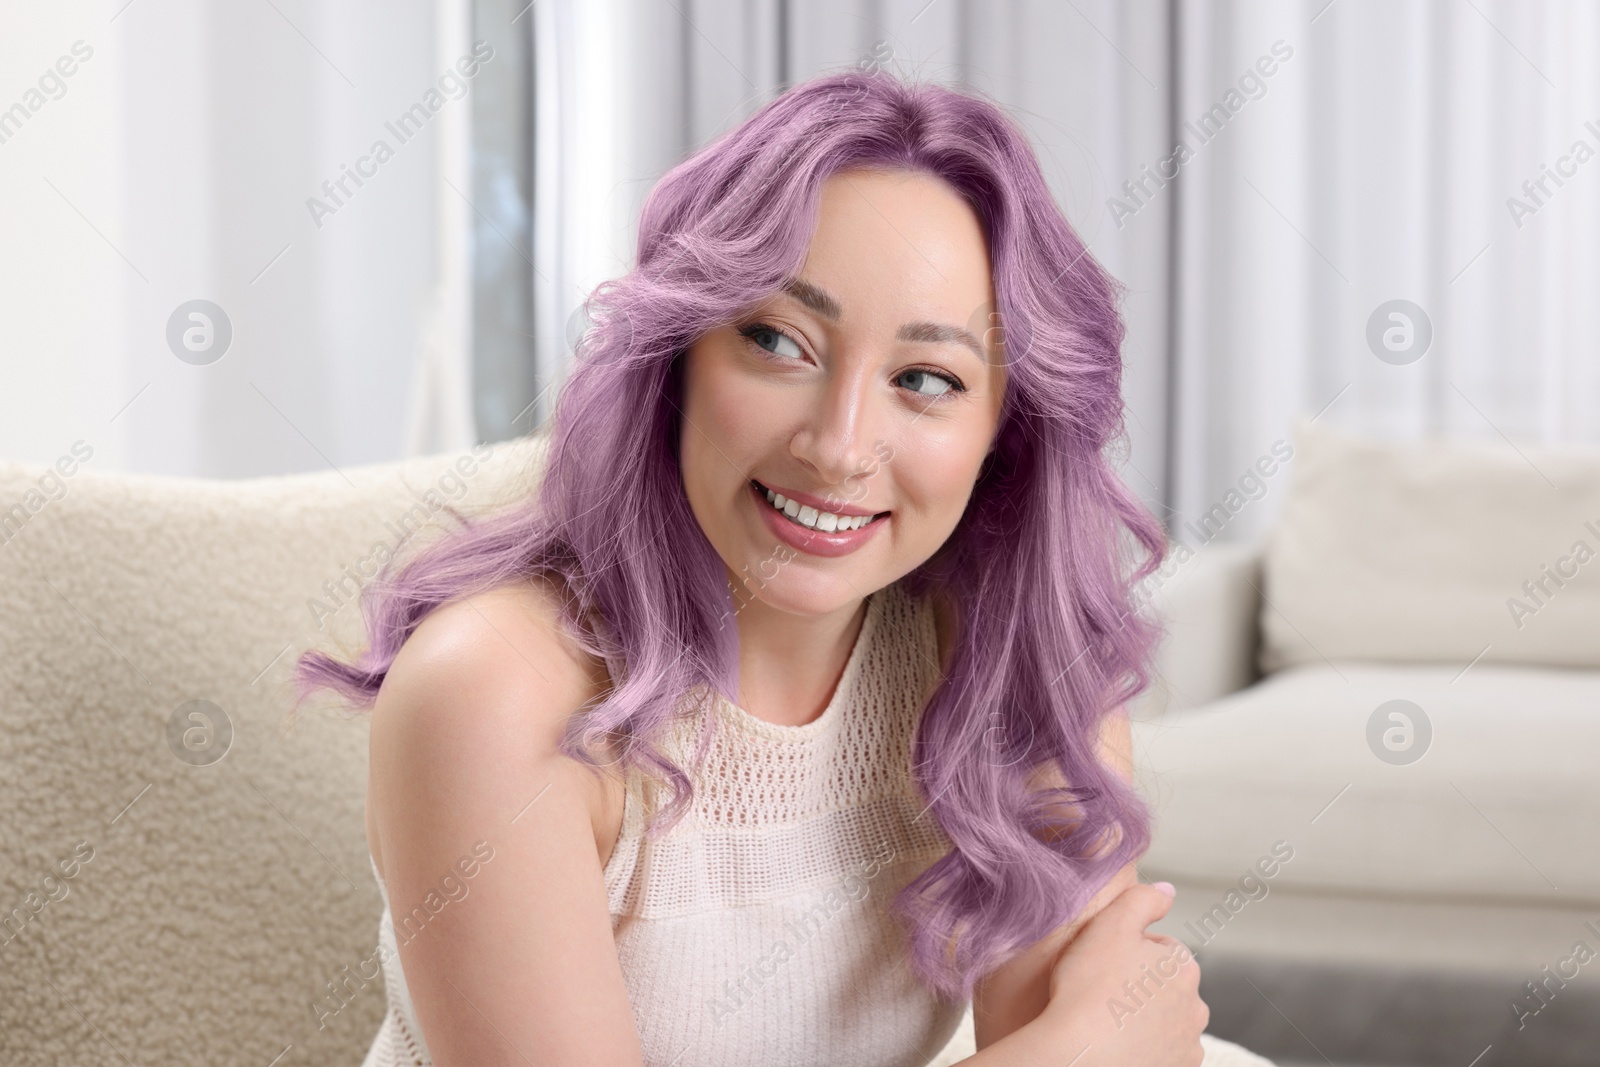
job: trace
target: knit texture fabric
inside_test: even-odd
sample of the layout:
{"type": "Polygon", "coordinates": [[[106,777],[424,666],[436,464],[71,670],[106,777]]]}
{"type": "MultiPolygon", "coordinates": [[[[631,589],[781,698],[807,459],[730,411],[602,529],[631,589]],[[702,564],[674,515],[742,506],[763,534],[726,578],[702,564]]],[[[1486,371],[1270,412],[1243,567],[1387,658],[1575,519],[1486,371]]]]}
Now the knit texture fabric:
{"type": "MultiPolygon", "coordinates": [[[[868,596],[866,616],[834,694],[820,718],[799,727],[771,724],[722,699],[674,724],[662,746],[695,782],[691,808],[671,830],[654,840],[643,837],[644,818],[659,805],[658,786],[635,771],[628,776],[621,833],[604,872],[615,941],[647,1067],[838,1067],[923,1067],[946,1046],[961,1020],[967,1002],[944,1000],[910,972],[908,932],[887,908],[894,895],[952,846],[930,817],[910,775],[910,744],[922,709],[939,678],[932,606],[908,596],[898,582],[868,596]],[[701,765],[692,761],[704,728],[708,737],[701,765]]],[[[429,1067],[431,1062],[407,993],[386,898],[379,933],[389,1010],[363,1067],[429,1067]]]]}

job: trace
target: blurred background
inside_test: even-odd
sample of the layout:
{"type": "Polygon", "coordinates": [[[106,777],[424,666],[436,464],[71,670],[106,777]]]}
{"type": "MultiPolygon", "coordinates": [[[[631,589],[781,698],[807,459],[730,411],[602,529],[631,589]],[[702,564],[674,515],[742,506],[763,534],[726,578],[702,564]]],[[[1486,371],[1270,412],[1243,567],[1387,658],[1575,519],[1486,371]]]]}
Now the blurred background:
{"type": "MultiPolygon", "coordinates": [[[[292,649],[323,639],[329,616],[351,641],[361,562],[409,537],[423,482],[455,500],[473,444],[513,442],[544,426],[571,364],[589,290],[630,268],[638,208],[662,173],[794,83],[852,65],[978,90],[1004,105],[1029,132],[1056,200],[1093,254],[1126,286],[1127,482],[1166,523],[1178,552],[1145,589],[1170,626],[1155,685],[1137,710],[1136,755],[1158,822],[1141,874],[1180,885],[1167,931],[1200,949],[1214,1030],[1283,1063],[1559,1067],[1600,1064],[1600,578],[1600,136],[1600,5],[1580,0],[601,0],[0,1],[0,803],[0,890],[0,1058],[12,1062],[221,1062],[248,1045],[251,1063],[351,1062],[369,1042],[384,1004],[381,983],[351,984],[378,920],[361,824],[365,727],[314,720],[276,737],[292,649]],[[84,902],[31,906],[30,889],[81,833],[109,855],[75,883],[84,902]],[[172,741],[198,702],[229,732],[204,760],[172,741]],[[196,1017],[176,1024],[148,972],[177,962],[196,1017]],[[208,825],[210,853],[183,850],[208,825]]],[[[516,445],[502,471],[472,484],[517,487],[516,445]]]]}
{"type": "MultiPolygon", "coordinates": [[[[385,4],[136,0],[130,3],[5,4],[0,107],[0,324],[0,456],[49,463],[80,438],[94,446],[93,468],[233,478],[375,462],[525,433],[541,421],[571,357],[574,312],[594,284],[629,268],[638,206],[659,174],[794,82],[838,65],[882,65],[914,77],[980,88],[1009,107],[1030,132],[1060,206],[1096,256],[1127,286],[1128,481],[1163,513],[1195,521],[1303,414],[1366,432],[1554,442],[1600,440],[1599,243],[1600,73],[1593,64],[1600,14],[1593,4],[1499,0],[1267,3],[685,0],[444,0],[385,4]],[[171,316],[197,298],[221,307],[233,331],[227,351],[202,366],[175,360],[164,335],[171,316]],[[1368,345],[1369,320],[1393,301],[1407,301],[1426,357],[1385,362],[1368,345]],[[476,74],[451,76],[463,56],[476,74]]],[[[1229,523],[1228,540],[1259,533],[1280,497],[1272,488],[1229,523]]]]}

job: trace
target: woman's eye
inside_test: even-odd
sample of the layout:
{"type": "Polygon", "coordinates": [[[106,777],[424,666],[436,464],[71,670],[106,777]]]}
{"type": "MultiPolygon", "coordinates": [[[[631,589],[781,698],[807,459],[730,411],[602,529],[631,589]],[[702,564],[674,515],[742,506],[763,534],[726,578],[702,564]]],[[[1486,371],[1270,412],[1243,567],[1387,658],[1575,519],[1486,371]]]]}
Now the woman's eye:
{"type": "Polygon", "coordinates": [[[804,354],[793,340],[777,329],[761,324],[754,324],[740,329],[740,333],[757,346],[771,353],[789,358],[803,358],[804,354]],[[787,350],[782,349],[786,344],[787,350]]]}
{"type": "Polygon", "coordinates": [[[929,397],[941,396],[961,388],[950,377],[927,370],[919,369],[909,369],[900,375],[899,380],[914,391],[929,397]],[[924,387],[933,386],[931,390],[924,387]]]}

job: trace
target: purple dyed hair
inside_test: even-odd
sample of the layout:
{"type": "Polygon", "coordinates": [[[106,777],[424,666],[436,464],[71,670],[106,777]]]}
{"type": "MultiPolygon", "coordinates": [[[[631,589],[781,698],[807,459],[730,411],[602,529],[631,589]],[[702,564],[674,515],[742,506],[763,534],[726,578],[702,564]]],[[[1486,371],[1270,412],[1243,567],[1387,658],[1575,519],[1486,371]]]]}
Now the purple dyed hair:
{"type": "Polygon", "coordinates": [[[616,763],[664,779],[672,799],[649,832],[674,824],[689,804],[690,778],[654,744],[689,694],[737,694],[737,628],[723,625],[734,605],[727,570],[690,511],[679,472],[682,356],[699,336],[772,296],[804,261],[826,178],[849,167],[919,170],[941,178],[969,201],[985,230],[1009,376],[998,433],[958,526],[935,554],[901,580],[913,596],[940,595],[956,618],[945,678],[928,699],[915,739],[912,773],[952,849],[904,888],[891,905],[909,927],[913,970],[944,997],[968,1000],[979,977],[1081,913],[1089,898],[1149,846],[1149,812],[1138,793],[1096,757],[1102,719],[1148,686],[1158,628],[1136,610],[1135,584],[1158,567],[1167,550],[1163,528],[1114,473],[1114,454],[1125,442],[1121,393],[1122,287],[1088,253],[1053,200],[1025,134],[989,99],[931,84],[910,84],[889,73],[850,70],[799,83],[669,172],[651,190],[640,216],[636,269],[596,288],[588,303],[594,321],[558,400],[540,489],[528,501],[450,532],[368,584],[360,600],[370,643],[354,665],[311,650],[296,665],[297,706],[316,688],[334,689],[355,707],[370,707],[400,646],[429,612],[447,601],[536,574],[560,579],[564,622],[578,644],[607,663],[613,688],[569,718],[561,750],[598,773],[591,743],[615,744],[616,763]],[[1027,740],[997,759],[995,736],[1027,740]]]}

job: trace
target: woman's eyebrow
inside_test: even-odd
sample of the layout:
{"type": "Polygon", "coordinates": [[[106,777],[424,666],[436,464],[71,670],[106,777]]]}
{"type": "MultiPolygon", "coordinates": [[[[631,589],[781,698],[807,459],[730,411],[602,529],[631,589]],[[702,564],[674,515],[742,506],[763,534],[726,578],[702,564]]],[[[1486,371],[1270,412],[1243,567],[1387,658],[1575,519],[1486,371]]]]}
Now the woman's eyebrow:
{"type": "MultiPolygon", "coordinates": [[[[988,358],[977,338],[968,330],[959,327],[925,321],[905,323],[897,330],[896,339],[905,341],[943,344],[958,343],[969,349],[979,362],[987,365],[988,358]]],[[[783,285],[783,291],[816,313],[835,323],[842,317],[842,306],[836,298],[821,288],[799,278],[791,278],[783,285]]]]}
{"type": "Polygon", "coordinates": [[[798,278],[791,278],[784,284],[784,291],[815,312],[836,323],[842,316],[842,307],[834,297],[821,288],[798,278]]]}
{"type": "Polygon", "coordinates": [[[988,359],[976,337],[966,329],[943,324],[924,321],[903,324],[896,333],[897,340],[945,344],[950,343],[958,343],[968,348],[981,364],[988,365],[988,359]]]}

